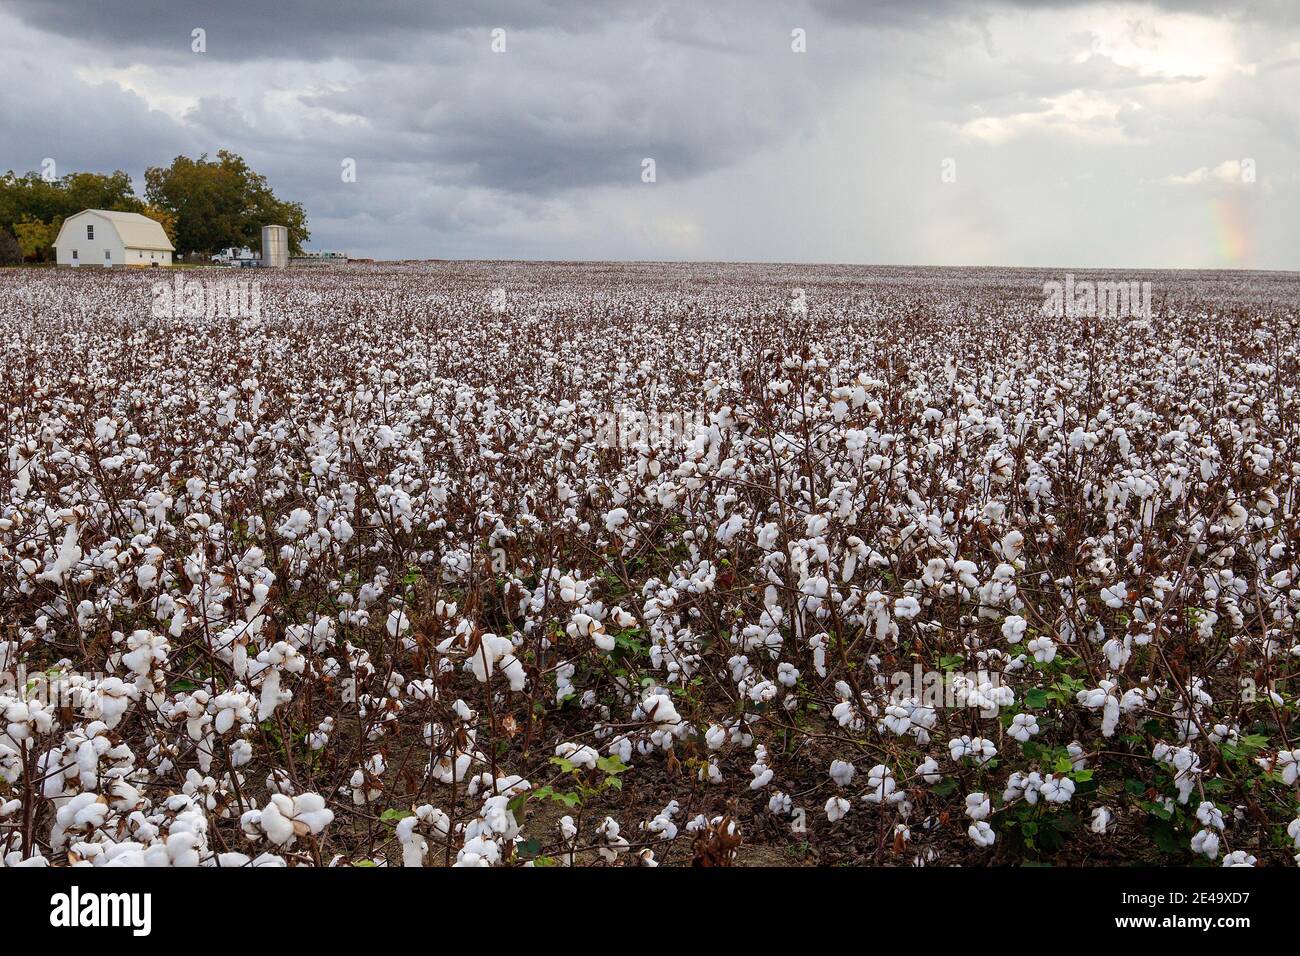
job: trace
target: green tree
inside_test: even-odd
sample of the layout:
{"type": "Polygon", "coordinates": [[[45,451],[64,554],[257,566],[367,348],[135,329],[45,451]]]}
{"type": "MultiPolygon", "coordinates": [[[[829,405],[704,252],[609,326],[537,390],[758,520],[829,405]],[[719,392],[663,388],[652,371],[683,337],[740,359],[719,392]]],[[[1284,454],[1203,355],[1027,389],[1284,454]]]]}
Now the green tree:
{"type": "Polygon", "coordinates": [[[14,232],[16,224],[26,218],[47,222],[65,213],[65,198],[62,194],[60,182],[47,181],[33,171],[20,177],[10,170],[0,180],[0,226],[14,232]]]}
{"type": "Polygon", "coordinates": [[[259,247],[262,225],[279,224],[288,227],[290,250],[298,254],[310,236],[302,204],[277,198],[264,175],[254,172],[240,156],[222,149],[212,161],[204,153],[196,161],[180,155],[167,167],[151,167],[146,173],[146,202],[135,195],[130,176],[121,170],[108,174],[76,172],[51,181],[32,171],[20,176],[10,171],[0,178],[0,228],[12,232],[28,256],[46,258],[62,220],[87,208],[141,213],[160,222],[179,253],[211,252],[231,246],[259,247]]]}
{"type": "Polygon", "coordinates": [[[141,212],[144,204],[134,195],[130,175],[120,170],[110,174],[86,173],[72,173],[51,182],[33,171],[19,176],[10,171],[0,178],[0,227],[16,232],[17,224],[27,218],[47,223],[63,219],[84,209],[91,208],[133,212],[141,212]]]}
{"type": "Polygon", "coordinates": [[[262,225],[275,224],[288,226],[290,250],[296,254],[310,237],[305,212],[300,204],[277,198],[264,176],[253,171],[241,157],[222,149],[212,161],[204,153],[196,160],[178,155],[168,167],[151,167],[145,172],[146,196],[149,205],[174,216],[175,244],[179,254],[210,253],[231,246],[259,247],[262,225]]]}
{"type": "Polygon", "coordinates": [[[62,190],[65,201],[62,213],[64,218],[88,208],[128,212],[143,212],[144,204],[134,194],[129,174],[119,170],[109,175],[90,173],[73,173],[62,177],[62,190]]]}
{"type": "Polygon", "coordinates": [[[14,232],[23,257],[37,261],[48,261],[53,255],[53,246],[62,223],[61,217],[49,223],[28,216],[14,225],[14,232]]]}
{"type": "Polygon", "coordinates": [[[21,249],[16,239],[8,230],[0,229],[0,266],[7,266],[20,264],[23,258],[21,249]]]}

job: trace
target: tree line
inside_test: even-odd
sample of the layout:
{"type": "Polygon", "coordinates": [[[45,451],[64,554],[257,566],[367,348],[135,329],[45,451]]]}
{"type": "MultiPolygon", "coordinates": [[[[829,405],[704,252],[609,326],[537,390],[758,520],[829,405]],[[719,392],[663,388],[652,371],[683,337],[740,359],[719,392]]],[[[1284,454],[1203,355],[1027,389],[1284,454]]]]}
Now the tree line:
{"type": "Polygon", "coordinates": [[[52,179],[32,171],[19,176],[11,170],[0,178],[0,264],[22,260],[38,262],[54,260],[54,243],[64,219],[87,208],[140,213],[159,222],[181,258],[204,257],[228,247],[259,248],[262,225],[277,224],[288,227],[290,252],[297,254],[310,237],[305,210],[300,203],[278,199],[264,176],[252,170],[241,156],[223,149],[214,158],[177,156],[169,166],[157,166],[146,169],[144,198],[136,196],[129,173],[119,170],[109,174],[76,172],[52,179]]]}

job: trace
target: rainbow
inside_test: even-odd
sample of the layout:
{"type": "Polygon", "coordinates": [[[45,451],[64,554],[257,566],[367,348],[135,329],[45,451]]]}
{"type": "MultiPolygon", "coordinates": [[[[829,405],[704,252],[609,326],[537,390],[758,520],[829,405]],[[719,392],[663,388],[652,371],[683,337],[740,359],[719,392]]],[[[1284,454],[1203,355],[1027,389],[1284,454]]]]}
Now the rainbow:
{"type": "Polygon", "coordinates": [[[1222,197],[1211,200],[1211,216],[1217,254],[1222,263],[1234,265],[1239,264],[1249,256],[1250,248],[1250,239],[1241,204],[1235,197],[1222,197]]]}

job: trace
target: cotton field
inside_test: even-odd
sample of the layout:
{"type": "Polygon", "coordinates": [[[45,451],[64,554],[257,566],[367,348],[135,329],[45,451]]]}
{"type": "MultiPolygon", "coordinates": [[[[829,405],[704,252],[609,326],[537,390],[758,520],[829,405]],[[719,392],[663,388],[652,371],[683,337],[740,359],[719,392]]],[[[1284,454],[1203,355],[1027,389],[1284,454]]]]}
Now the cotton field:
{"type": "Polygon", "coordinates": [[[800,266],[433,264],[314,271],[124,273],[37,269],[0,271],[0,474],[0,854],[6,866],[502,866],[1127,864],[1294,865],[1300,852],[1300,556],[1300,283],[1293,274],[1153,273],[1150,318],[1043,316],[1045,272],[800,266]]]}

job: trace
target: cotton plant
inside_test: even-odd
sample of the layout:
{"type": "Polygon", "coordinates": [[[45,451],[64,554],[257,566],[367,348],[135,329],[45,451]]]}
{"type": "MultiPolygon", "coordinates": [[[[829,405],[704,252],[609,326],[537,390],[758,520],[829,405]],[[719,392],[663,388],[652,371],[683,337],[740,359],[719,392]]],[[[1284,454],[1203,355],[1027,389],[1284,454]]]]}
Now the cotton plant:
{"type": "Polygon", "coordinates": [[[3,368],[34,370],[30,386],[0,394],[0,574],[10,585],[0,671],[30,678],[0,687],[0,858],[8,865],[655,865],[735,858],[735,840],[764,839],[808,815],[806,839],[825,852],[834,829],[877,824],[903,859],[927,865],[953,860],[950,841],[1011,854],[1002,821],[1082,819],[1068,839],[1118,847],[1149,840],[1150,805],[1177,819],[1182,855],[1238,865],[1289,861],[1300,753],[1283,729],[1296,705],[1285,667],[1300,656],[1294,443],[1284,428],[1300,411],[1285,378],[1300,356],[1292,293],[1197,282],[1140,327],[1115,319],[1080,320],[1037,316],[1034,336],[1009,335],[1038,304],[1003,286],[938,282],[920,306],[888,285],[867,300],[835,297],[789,266],[767,270],[810,296],[808,316],[759,304],[749,273],[676,265],[671,296],[643,271],[539,270],[502,311],[483,311],[482,267],[396,268],[264,276],[261,317],[219,336],[204,324],[154,318],[135,280],[77,286],[56,270],[29,270],[0,288],[3,368]],[[560,823],[536,812],[556,757],[586,776],[617,759],[627,806],[563,807],[560,823]],[[1234,775],[1250,787],[1264,820],[1205,804],[1236,791],[1234,775]],[[94,316],[119,315],[133,332],[109,335],[94,316]],[[1212,343],[1201,333],[1204,314],[1218,316],[1212,343]],[[420,334],[436,307],[439,336],[420,334]]]}
{"type": "Polygon", "coordinates": [[[271,843],[280,847],[288,846],[301,839],[320,834],[334,819],[334,813],[319,794],[305,793],[292,797],[282,794],[273,794],[267,805],[260,810],[249,810],[241,819],[241,828],[254,840],[262,836],[271,843]]]}

